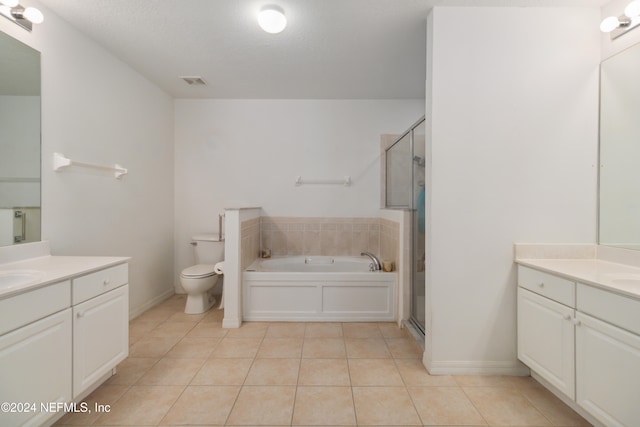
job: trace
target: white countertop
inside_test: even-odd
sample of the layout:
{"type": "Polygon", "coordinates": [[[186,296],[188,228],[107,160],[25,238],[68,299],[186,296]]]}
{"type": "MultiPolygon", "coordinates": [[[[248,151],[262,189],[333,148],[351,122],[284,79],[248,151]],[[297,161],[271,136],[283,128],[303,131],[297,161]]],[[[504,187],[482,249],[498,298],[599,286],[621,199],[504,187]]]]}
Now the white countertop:
{"type": "Polygon", "coordinates": [[[78,256],[53,256],[49,255],[8,263],[0,264],[0,274],[4,271],[29,270],[35,270],[42,273],[36,281],[4,289],[0,286],[0,299],[53,283],[62,281],[105,268],[127,262],[131,258],[125,257],[78,256]]]}
{"type": "Polygon", "coordinates": [[[517,264],[529,267],[564,277],[570,280],[600,288],[640,300],[640,268],[593,258],[587,259],[515,259],[517,264]]]}

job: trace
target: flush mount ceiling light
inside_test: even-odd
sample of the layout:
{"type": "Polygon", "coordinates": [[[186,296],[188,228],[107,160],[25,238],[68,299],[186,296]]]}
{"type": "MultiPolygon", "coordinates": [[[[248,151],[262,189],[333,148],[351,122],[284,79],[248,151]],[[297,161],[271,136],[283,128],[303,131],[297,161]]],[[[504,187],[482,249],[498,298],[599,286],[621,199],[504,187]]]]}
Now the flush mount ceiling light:
{"type": "Polygon", "coordinates": [[[280,7],[272,5],[262,8],[258,14],[258,22],[260,26],[264,31],[272,34],[276,34],[281,32],[285,29],[287,22],[284,12],[280,7]]]}
{"type": "Polygon", "coordinates": [[[640,0],[634,0],[628,4],[624,11],[624,15],[618,16],[609,16],[602,21],[600,25],[600,30],[606,33],[610,33],[612,39],[616,39],[627,32],[636,27],[640,24],[640,0]]]}
{"type": "Polygon", "coordinates": [[[19,4],[19,0],[0,0],[0,14],[28,31],[32,31],[32,24],[38,24],[44,22],[44,17],[41,11],[33,7],[24,7],[19,4]]]}

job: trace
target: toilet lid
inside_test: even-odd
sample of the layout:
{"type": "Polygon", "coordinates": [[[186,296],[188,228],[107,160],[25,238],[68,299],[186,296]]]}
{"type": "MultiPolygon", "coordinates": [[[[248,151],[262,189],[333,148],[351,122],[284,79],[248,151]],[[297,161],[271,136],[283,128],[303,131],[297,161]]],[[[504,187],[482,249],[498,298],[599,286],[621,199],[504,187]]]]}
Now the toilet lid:
{"type": "Polygon", "coordinates": [[[206,264],[199,264],[187,268],[182,271],[181,276],[194,278],[210,276],[215,274],[214,269],[214,265],[206,264]]]}

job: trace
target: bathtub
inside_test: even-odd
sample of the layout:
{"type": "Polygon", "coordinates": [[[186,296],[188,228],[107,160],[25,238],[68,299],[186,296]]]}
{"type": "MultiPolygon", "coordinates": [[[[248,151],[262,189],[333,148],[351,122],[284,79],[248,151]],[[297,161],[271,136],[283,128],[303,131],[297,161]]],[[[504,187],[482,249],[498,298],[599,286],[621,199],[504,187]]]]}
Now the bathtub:
{"type": "Polygon", "coordinates": [[[396,289],[397,273],[369,272],[371,261],[366,257],[338,257],[318,256],[302,257],[279,257],[268,259],[258,259],[243,272],[242,296],[243,304],[243,319],[249,321],[396,321],[397,294],[396,289]]]}

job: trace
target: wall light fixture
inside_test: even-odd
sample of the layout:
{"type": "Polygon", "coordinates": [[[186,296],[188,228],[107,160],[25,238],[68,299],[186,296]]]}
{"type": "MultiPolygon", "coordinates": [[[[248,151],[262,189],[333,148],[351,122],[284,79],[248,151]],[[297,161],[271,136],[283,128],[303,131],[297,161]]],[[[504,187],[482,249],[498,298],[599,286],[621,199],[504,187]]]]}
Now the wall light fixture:
{"type": "Polygon", "coordinates": [[[24,7],[19,4],[19,0],[0,0],[0,15],[1,15],[20,26],[28,31],[32,31],[32,24],[38,24],[44,22],[44,17],[41,11],[33,7],[24,7]]]}
{"type": "Polygon", "coordinates": [[[282,32],[285,28],[287,24],[287,21],[283,10],[279,6],[270,5],[262,8],[258,14],[258,22],[261,28],[268,33],[275,34],[282,32]]]}
{"type": "Polygon", "coordinates": [[[602,21],[600,25],[600,31],[611,34],[611,39],[615,39],[626,33],[632,29],[640,25],[640,0],[634,0],[628,4],[624,11],[624,14],[617,17],[615,16],[609,16],[602,21]]]}

